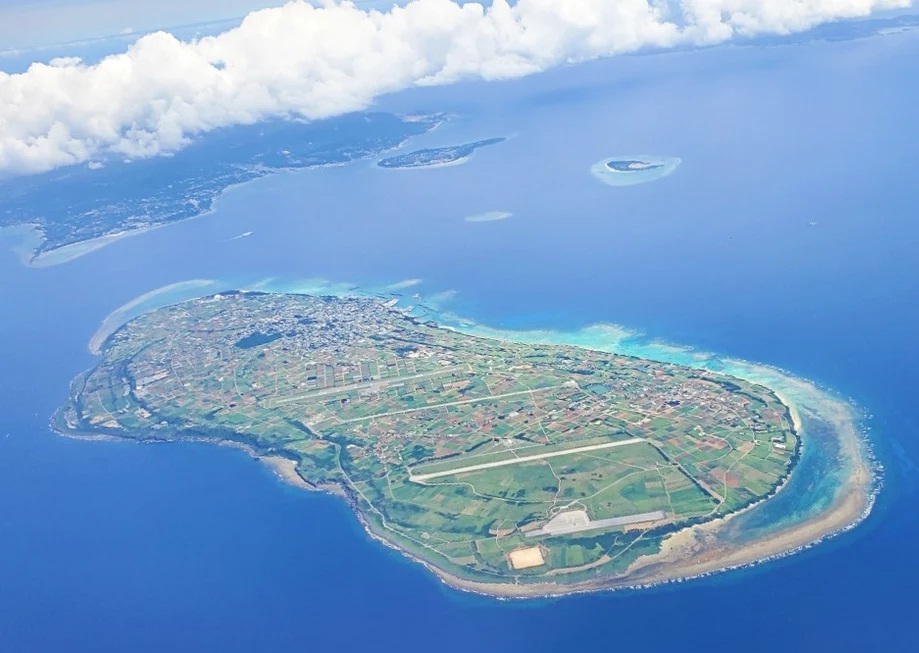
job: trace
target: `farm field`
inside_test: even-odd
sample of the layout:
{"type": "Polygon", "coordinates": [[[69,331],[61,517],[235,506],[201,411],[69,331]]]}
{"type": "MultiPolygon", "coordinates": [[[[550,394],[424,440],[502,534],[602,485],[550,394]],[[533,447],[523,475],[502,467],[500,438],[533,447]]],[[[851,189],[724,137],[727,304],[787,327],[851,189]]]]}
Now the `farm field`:
{"type": "Polygon", "coordinates": [[[787,408],[770,389],[719,374],[569,346],[523,344],[468,335],[415,320],[386,299],[235,292],[194,300],[157,310],[130,321],[105,342],[101,363],[73,382],[71,400],[54,418],[57,429],[74,434],[112,436],[143,441],[194,439],[242,444],[258,455],[293,459],[298,476],[312,487],[344,495],[374,533],[447,574],[483,582],[567,582],[624,571],[636,558],[658,551],[662,538],[679,528],[734,512],[771,494],[791,471],[799,445],[787,408]]]}

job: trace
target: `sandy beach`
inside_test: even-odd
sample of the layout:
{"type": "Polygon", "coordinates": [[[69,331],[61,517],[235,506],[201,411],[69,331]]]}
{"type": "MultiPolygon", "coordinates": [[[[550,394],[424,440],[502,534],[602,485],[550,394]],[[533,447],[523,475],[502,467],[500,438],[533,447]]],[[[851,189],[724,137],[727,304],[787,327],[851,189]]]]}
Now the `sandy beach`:
{"type": "Polygon", "coordinates": [[[150,303],[159,297],[171,293],[181,293],[188,292],[193,294],[208,289],[214,290],[215,281],[206,279],[193,279],[164,286],[143,294],[111,312],[103,321],[91,338],[88,347],[90,352],[96,355],[102,355],[102,347],[107,338],[119,328],[136,316],[135,312],[143,312],[151,309],[150,303]]]}
{"type": "Polygon", "coordinates": [[[127,237],[137,236],[146,232],[154,227],[119,232],[49,250],[32,256],[25,264],[38,268],[50,267],[69,262],[127,237]]]}

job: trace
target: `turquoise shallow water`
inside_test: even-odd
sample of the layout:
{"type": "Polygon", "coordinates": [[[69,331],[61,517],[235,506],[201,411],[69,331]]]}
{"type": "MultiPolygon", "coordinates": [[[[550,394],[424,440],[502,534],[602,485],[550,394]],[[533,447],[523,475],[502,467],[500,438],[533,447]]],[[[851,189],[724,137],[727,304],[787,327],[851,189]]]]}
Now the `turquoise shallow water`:
{"type": "Polygon", "coordinates": [[[919,204],[910,162],[914,161],[917,35],[906,33],[881,39],[762,49],[723,49],[601,62],[515,82],[422,90],[384,100],[381,109],[455,111],[461,118],[411,145],[420,149],[514,133],[515,138],[481,151],[465,166],[389,174],[369,163],[268,178],[228,192],[214,215],[124,240],[60,267],[25,269],[14,253],[0,254],[0,406],[0,635],[6,651],[247,651],[277,648],[356,650],[563,650],[617,646],[695,650],[914,650],[915,636],[909,627],[918,577],[910,544],[919,533],[915,512],[919,421],[915,406],[919,327],[916,208],[919,204]],[[654,590],[509,604],[449,591],[418,566],[368,540],[341,501],[290,489],[240,452],[199,445],[138,446],[70,441],[47,434],[46,419],[66,395],[68,380],[94,362],[85,345],[106,315],[145,292],[188,279],[219,279],[236,286],[268,278],[289,282],[321,276],[366,288],[421,278],[401,293],[421,292],[452,312],[498,329],[572,331],[604,322],[731,359],[762,361],[824,384],[874,416],[866,421],[887,475],[876,509],[860,528],[800,554],[759,567],[654,590]],[[612,152],[670,152],[684,160],[677,173],[651,184],[617,189],[595,182],[588,167],[612,152]],[[462,219],[499,208],[515,218],[479,226],[462,219]]]}
{"type": "Polygon", "coordinates": [[[666,157],[647,155],[617,155],[605,159],[591,166],[591,174],[601,182],[613,186],[629,186],[647,183],[662,179],[674,173],[682,162],[679,157],[666,157]]]}

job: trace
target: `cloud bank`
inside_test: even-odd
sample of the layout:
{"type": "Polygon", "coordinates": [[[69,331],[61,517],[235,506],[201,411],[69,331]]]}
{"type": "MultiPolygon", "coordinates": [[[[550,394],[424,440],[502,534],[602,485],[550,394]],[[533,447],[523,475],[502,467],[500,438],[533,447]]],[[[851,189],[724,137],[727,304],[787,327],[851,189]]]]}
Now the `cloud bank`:
{"type": "Polygon", "coordinates": [[[445,0],[419,0],[385,11],[365,11],[348,2],[326,1],[317,6],[298,0],[280,7],[253,12],[235,29],[193,42],[182,42],[164,31],[144,36],[126,51],[88,66],[76,59],[57,59],[48,64],[35,64],[22,74],[0,73],[0,174],[27,174],[116,155],[128,157],[153,156],[178,150],[196,135],[223,126],[252,123],[272,117],[323,118],[365,108],[380,95],[419,85],[444,84],[471,78],[494,80],[523,76],[559,65],[652,48],[717,44],[738,36],[801,31],[831,20],[866,16],[877,10],[910,7],[912,0],[517,0],[496,0],[489,6],[445,0]]]}

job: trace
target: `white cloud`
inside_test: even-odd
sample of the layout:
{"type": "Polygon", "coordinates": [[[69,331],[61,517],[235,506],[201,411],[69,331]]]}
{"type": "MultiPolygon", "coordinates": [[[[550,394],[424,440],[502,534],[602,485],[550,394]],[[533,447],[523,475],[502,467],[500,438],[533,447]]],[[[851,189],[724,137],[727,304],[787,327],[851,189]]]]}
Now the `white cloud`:
{"type": "Polygon", "coordinates": [[[498,0],[488,7],[473,3],[461,5],[451,0],[416,0],[385,12],[363,10],[350,3],[324,2],[319,8],[302,1],[250,13],[238,28],[193,42],[183,42],[163,31],[143,37],[126,51],[89,66],[73,59],[57,59],[48,64],[35,64],[22,74],[0,74],[0,173],[30,173],[85,161],[115,153],[131,157],[152,156],[181,148],[192,136],[221,126],[254,122],[270,117],[294,115],[314,119],[365,108],[379,95],[418,85],[443,84],[466,78],[499,79],[526,75],[557,65],[650,48],[719,43],[738,35],[797,32],[826,21],[870,15],[874,10],[911,7],[911,0],[519,0],[514,4],[498,0]]]}

